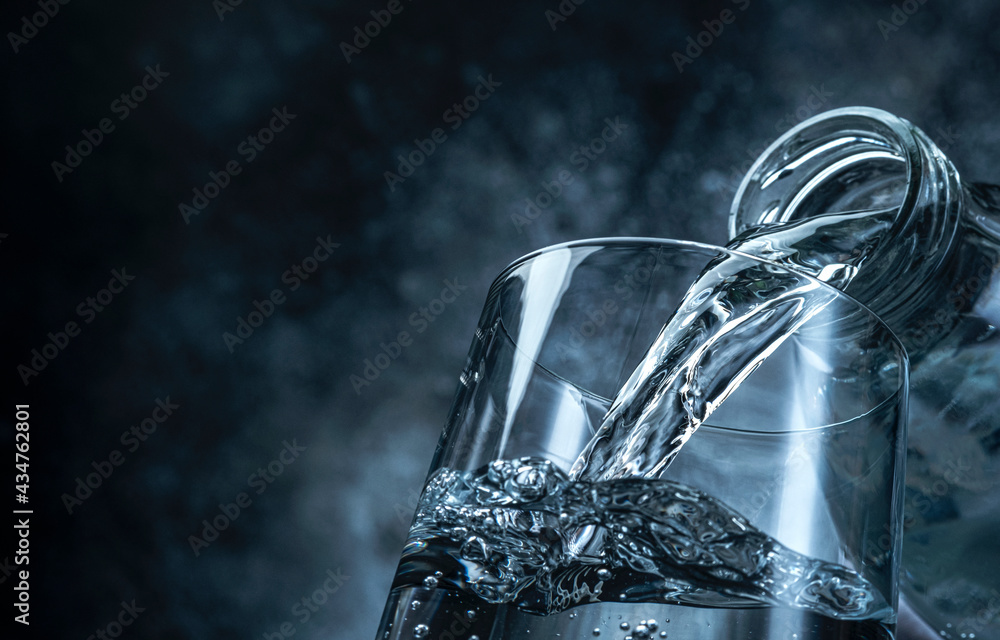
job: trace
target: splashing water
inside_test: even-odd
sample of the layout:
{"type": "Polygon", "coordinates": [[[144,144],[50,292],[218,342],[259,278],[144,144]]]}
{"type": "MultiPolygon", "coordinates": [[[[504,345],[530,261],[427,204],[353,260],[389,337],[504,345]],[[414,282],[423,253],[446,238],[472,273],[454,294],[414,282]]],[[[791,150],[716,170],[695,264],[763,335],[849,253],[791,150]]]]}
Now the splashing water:
{"type": "Polygon", "coordinates": [[[442,469],[433,474],[422,496],[402,564],[411,570],[398,574],[396,587],[409,586],[399,580],[418,581],[435,566],[440,573],[438,587],[472,591],[487,603],[510,603],[530,612],[550,614],[584,603],[604,601],[669,601],[707,606],[748,607],[778,605],[807,610],[841,620],[877,619],[891,616],[892,608],[863,577],[848,568],[799,555],[752,526],[745,518],[710,496],[691,487],[667,480],[625,479],[600,482],[573,481],[550,462],[536,457],[496,461],[473,473],[442,469]],[[588,556],[571,552],[571,536],[582,527],[591,527],[599,544],[590,546],[588,556]],[[420,569],[429,549],[434,549],[435,560],[420,569]]]}
{"type": "MultiPolygon", "coordinates": [[[[874,586],[853,569],[801,555],[761,531],[733,509],[698,489],[662,478],[666,469],[695,431],[747,376],[793,333],[834,299],[837,293],[773,265],[783,265],[845,290],[895,217],[895,208],[825,215],[751,230],[729,244],[730,253],[710,263],[690,288],[612,404],[600,427],[567,474],[542,458],[499,459],[473,472],[443,468],[434,471],[424,490],[393,587],[395,592],[424,587],[432,577],[435,591],[472,595],[492,605],[511,605],[527,613],[552,614],[586,603],[669,603],[725,610],[781,607],[816,614],[849,626],[894,621],[894,609],[874,586]]],[[[859,627],[834,628],[829,637],[891,637],[859,627]]],[[[762,630],[771,623],[761,617],[762,630]]]]}

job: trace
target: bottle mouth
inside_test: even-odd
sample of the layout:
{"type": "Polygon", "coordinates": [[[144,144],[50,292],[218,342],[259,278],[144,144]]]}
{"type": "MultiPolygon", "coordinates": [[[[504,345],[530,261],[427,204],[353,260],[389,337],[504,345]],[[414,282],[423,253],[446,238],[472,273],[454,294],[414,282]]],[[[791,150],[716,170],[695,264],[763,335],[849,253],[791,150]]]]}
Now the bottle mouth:
{"type": "Polygon", "coordinates": [[[752,229],[798,221],[819,216],[851,212],[896,210],[892,221],[874,243],[866,240],[863,274],[845,290],[883,315],[905,304],[945,260],[957,230],[960,201],[960,180],[953,165],[924,133],[902,118],[876,108],[852,107],[828,111],[803,122],[785,133],[760,155],[741,182],[730,211],[729,228],[731,238],[752,229]]]}
{"type": "Polygon", "coordinates": [[[734,199],[730,215],[730,234],[735,236],[750,228],[766,224],[786,223],[825,213],[897,206],[900,214],[911,208],[920,189],[922,155],[909,123],[884,111],[859,106],[829,111],[804,122],[785,133],[761,154],[745,176],[734,199]]]}

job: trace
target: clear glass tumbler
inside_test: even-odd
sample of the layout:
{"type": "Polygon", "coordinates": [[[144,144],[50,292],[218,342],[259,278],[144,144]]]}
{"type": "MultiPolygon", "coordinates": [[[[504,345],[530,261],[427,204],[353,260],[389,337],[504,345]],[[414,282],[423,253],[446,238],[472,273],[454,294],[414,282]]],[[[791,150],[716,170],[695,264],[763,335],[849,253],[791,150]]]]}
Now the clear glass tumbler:
{"type": "Polygon", "coordinates": [[[570,468],[596,431],[615,396],[697,277],[710,265],[735,254],[716,247],[677,241],[623,238],[580,241],[543,249],[514,262],[494,281],[396,573],[376,639],[626,638],[721,639],[892,638],[896,619],[908,367],[905,352],[890,330],[861,304],[811,277],[746,257],[750,266],[823,292],[823,306],[772,351],[700,427],[660,478],[589,482],[570,480],[570,468]]]}

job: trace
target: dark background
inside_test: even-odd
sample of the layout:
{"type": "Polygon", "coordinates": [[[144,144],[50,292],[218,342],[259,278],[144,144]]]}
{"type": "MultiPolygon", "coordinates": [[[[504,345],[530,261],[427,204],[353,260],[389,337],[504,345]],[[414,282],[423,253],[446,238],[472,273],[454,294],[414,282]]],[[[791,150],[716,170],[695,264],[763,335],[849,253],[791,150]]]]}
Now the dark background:
{"type": "MultiPolygon", "coordinates": [[[[341,49],[387,2],[245,0],[220,18],[211,0],[164,3],[70,1],[15,53],[9,37],[3,55],[5,163],[0,248],[3,279],[3,451],[13,451],[13,404],[31,403],[31,628],[48,638],[85,638],[115,620],[126,601],[144,609],[122,638],[261,638],[289,621],[299,638],[373,638],[405,534],[491,278],[507,263],[537,247],[582,237],[636,235],[725,242],[727,212],[740,176],[759,151],[793,123],[828,108],[869,104],[908,118],[937,141],[968,179],[996,181],[1000,138],[1000,5],[994,2],[788,2],[615,3],[588,0],[552,29],[545,13],[558,2],[409,3],[348,64],[341,49]],[[232,159],[243,169],[188,225],[179,209],[232,159]],[[253,502],[196,557],[189,540],[242,492],[253,502]],[[277,288],[286,300],[242,343],[229,348],[222,338],[277,288]],[[51,166],[108,117],[116,127],[60,182],[51,166]],[[391,190],[384,176],[438,127],[447,135],[431,156],[391,190]],[[405,329],[415,338],[370,385],[356,389],[350,380],[405,329]],[[170,75],[121,121],[111,104],[157,64],[170,75]],[[251,163],[237,149],[283,107],[296,116],[251,163]],[[81,329],[25,386],[18,371],[71,320],[81,329]],[[454,131],[444,113],[490,75],[500,86],[454,131]],[[340,245],[297,290],[281,279],[326,237],[340,245]],[[115,268],[135,277],[89,324],[76,307],[105,288],[115,268]],[[118,449],[125,460],[68,514],[64,497],[118,449]],[[180,407],[134,450],[120,436],[167,399],[180,407]],[[572,152],[600,134],[608,117],[628,127],[583,171],[572,152]],[[534,219],[514,217],[564,168],[575,181],[534,219]],[[725,8],[736,18],[680,71],[674,60],[725,8]],[[445,280],[467,288],[418,334],[409,318],[440,296],[445,280]],[[329,570],[345,582],[302,624],[291,608],[323,585],[329,570]],[[252,474],[279,457],[286,441],[306,448],[268,485],[251,485],[252,474]]],[[[19,33],[38,3],[18,0],[5,6],[0,28],[19,33]]],[[[5,603],[15,579],[2,571],[5,603]]]]}

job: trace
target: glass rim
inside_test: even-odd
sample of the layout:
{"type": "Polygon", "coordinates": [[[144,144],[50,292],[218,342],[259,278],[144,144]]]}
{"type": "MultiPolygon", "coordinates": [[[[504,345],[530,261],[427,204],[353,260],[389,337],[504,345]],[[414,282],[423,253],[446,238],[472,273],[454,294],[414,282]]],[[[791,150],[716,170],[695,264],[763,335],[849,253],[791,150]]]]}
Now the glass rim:
{"type": "Polygon", "coordinates": [[[867,305],[848,293],[810,275],[787,266],[769,261],[748,253],[716,245],[688,240],[636,236],[600,237],[573,240],[546,246],[535,250],[518,258],[504,267],[494,279],[489,289],[490,294],[494,293],[510,275],[516,269],[544,254],[564,249],[573,249],[579,247],[610,247],[616,245],[628,246],[632,245],[673,246],[725,254],[735,255],[794,274],[826,290],[856,306],[882,326],[896,347],[908,362],[908,354],[896,333],[867,305]]]}
{"type": "MultiPolygon", "coordinates": [[[[907,395],[909,360],[908,353],[896,334],[884,321],[867,306],[843,291],[813,277],[786,266],[774,263],[749,254],[705,243],[683,240],[643,237],[599,237],[564,242],[544,247],[522,256],[505,267],[494,280],[489,290],[489,297],[494,297],[516,269],[541,256],[559,250],[586,247],[649,247],[672,247],[695,250],[707,253],[737,255],[796,275],[823,288],[858,308],[884,330],[885,334],[899,357],[899,365],[902,369],[901,379],[896,388],[883,399],[863,412],[841,421],[806,428],[782,430],[760,430],[713,424],[710,418],[698,427],[706,430],[752,434],[760,436],[779,436],[797,433],[807,433],[842,428],[881,409],[890,403],[897,403],[907,395]]],[[[615,400],[585,388],[533,359],[534,365],[546,374],[564,382],[590,398],[610,404],[615,400]]],[[[528,357],[508,330],[500,307],[498,305],[497,318],[504,338],[514,350],[528,357]]]]}

